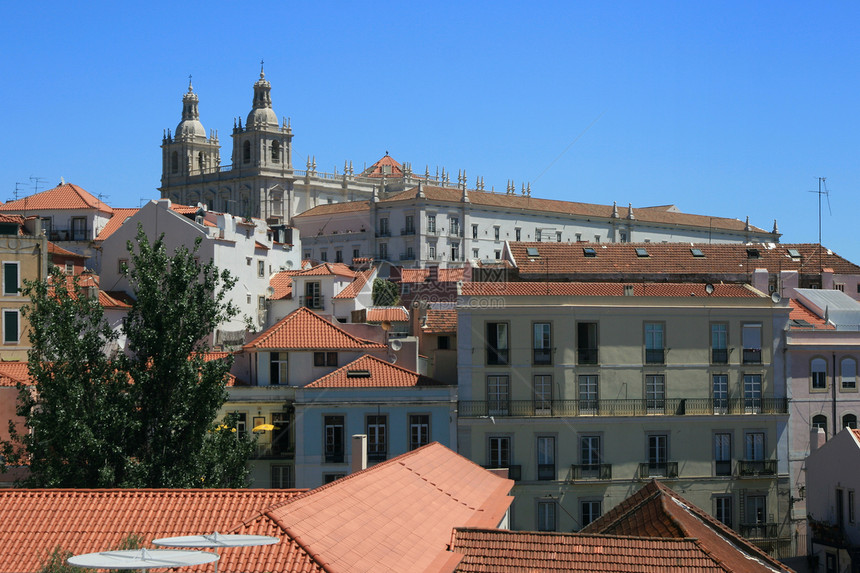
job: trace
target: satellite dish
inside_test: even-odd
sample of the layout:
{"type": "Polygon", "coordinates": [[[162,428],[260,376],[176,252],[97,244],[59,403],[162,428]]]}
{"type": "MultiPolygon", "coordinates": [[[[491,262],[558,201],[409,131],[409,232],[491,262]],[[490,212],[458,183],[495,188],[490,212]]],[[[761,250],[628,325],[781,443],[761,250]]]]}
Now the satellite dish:
{"type": "Polygon", "coordinates": [[[293,261],[289,260],[286,263],[286,267],[289,269],[293,267],[294,265],[293,261]]]}
{"type": "Polygon", "coordinates": [[[397,355],[393,353],[389,353],[389,359],[391,364],[396,364],[397,360],[397,355]]]}
{"type": "Polygon", "coordinates": [[[781,301],[781,297],[779,293],[774,291],[771,295],[771,299],[773,303],[778,303],[781,301]]]}
{"type": "Polygon", "coordinates": [[[139,550],[123,550],[84,554],[70,557],[68,563],[76,567],[104,569],[135,569],[144,570],[154,568],[173,568],[204,564],[217,561],[219,557],[216,553],[199,551],[148,549],[144,548],[139,550]]]}
{"type": "Polygon", "coordinates": [[[267,295],[270,297],[274,296],[275,292],[275,288],[271,286],[268,286],[266,290],[267,295]]]}
{"type": "Polygon", "coordinates": [[[402,341],[396,339],[392,341],[391,340],[390,346],[392,350],[396,352],[401,350],[402,346],[402,341]]]}
{"type": "Polygon", "coordinates": [[[715,289],[713,284],[709,283],[705,285],[705,290],[708,295],[712,294],[713,293],[715,289]]]}

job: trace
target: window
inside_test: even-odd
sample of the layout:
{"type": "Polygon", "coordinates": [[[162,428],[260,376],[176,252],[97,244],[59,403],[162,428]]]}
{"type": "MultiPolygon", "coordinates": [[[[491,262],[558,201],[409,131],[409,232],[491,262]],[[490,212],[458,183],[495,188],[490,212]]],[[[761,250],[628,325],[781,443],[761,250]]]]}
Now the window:
{"type": "Polygon", "coordinates": [[[472,227],[472,238],[474,239],[478,239],[478,233],[479,233],[477,224],[473,224],[472,227]]]}
{"type": "Polygon", "coordinates": [[[561,241],[562,243],[562,233],[561,231],[557,231],[556,234],[556,241],[560,243],[561,241]]]}
{"type": "Polygon", "coordinates": [[[580,502],[580,522],[583,528],[584,527],[594,521],[602,515],[602,502],[597,500],[584,500],[580,502]]]}
{"type": "Polygon", "coordinates": [[[728,328],[727,324],[721,323],[711,324],[711,362],[714,364],[728,364],[728,359],[727,332],[728,328]]]}
{"type": "Polygon", "coordinates": [[[258,277],[262,278],[265,277],[265,260],[258,260],[258,277]]]}
{"type": "Polygon", "coordinates": [[[276,489],[285,489],[293,487],[291,473],[292,475],[292,468],[288,465],[271,465],[271,488],[276,489]]]}
{"type": "Polygon", "coordinates": [[[442,350],[450,350],[450,336],[446,335],[438,335],[437,338],[437,349],[442,350]]]}
{"type": "Polygon", "coordinates": [[[595,243],[600,243],[600,235],[595,235],[594,240],[595,243]]]}
{"type": "Polygon", "coordinates": [[[855,501],[855,490],[848,490],[848,519],[849,523],[854,524],[856,520],[855,501]]]}
{"type": "Polygon", "coordinates": [[[495,250],[494,255],[496,260],[500,260],[501,258],[501,250],[495,250]]]}
{"type": "Polygon", "coordinates": [[[247,414],[243,413],[235,412],[236,422],[237,438],[244,438],[247,432],[247,414]]]}
{"type": "Polygon", "coordinates": [[[598,375],[579,375],[579,388],[580,414],[597,414],[599,403],[598,386],[598,375]]]}
{"type": "Polygon", "coordinates": [[[343,251],[341,250],[336,250],[335,253],[335,262],[338,263],[343,263],[343,251]]]}
{"type": "Polygon", "coordinates": [[[757,374],[744,374],[744,400],[746,413],[760,413],[762,400],[762,386],[761,375],[757,374]]]}
{"type": "Polygon", "coordinates": [[[64,274],[70,276],[74,274],[74,263],[71,261],[66,261],[64,267],[64,274]]]}
{"type": "Polygon", "coordinates": [[[577,360],[580,365],[589,365],[598,364],[598,324],[590,322],[579,322],[577,325],[577,360]]]}
{"type": "Polygon", "coordinates": [[[542,241],[542,229],[536,227],[535,232],[535,239],[538,243],[542,241]]]}
{"type": "Polygon", "coordinates": [[[575,238],[576,242],[581,242],[582,240],[582,234],[580,233],[575,233],[575,238]]]}
{"type": "Polygon", "coordinates": [[[556,508],[557,502],[554,500],[542,501],[538,501],[537,514],[537,531],[556,531],[556,508]]]}
{"type": "Polygon", "coordinates": [[[430,245],[429,248],[429,253],[428,255],[430,260],[435,260],[436,258],[436,246],[434,245],[430,245]]]}
{"type": "Polygon", "coordinates": [[[536,415],[547,415],[551,413],[552,405],[552,376],[548,375],[534,375],[534,406],[536,415]]]}
{"type": "Polygon", "coordinates": [[[821,414],[813,416],[811,424],[812,429],[822,429],[824,432],[826,438],[827,435],[827,416],[821,414]]]}
{"type": "Polygon", "coordinates": [[[128,268],[128,259],[119,259],[118,262],[118,273],[123,276],[126,272],[128,268]]]}
{"type": "Polygon", "coordinates": [[[749,432],[745,434],[745,460],[750,461],[763,461],[765,458],[765,434],[762,432],[749,432]]]}
{"type": "Polygon", "coordinates": [[[600,470],[601,458],[601,440],[599,435],[585,435],[580,437],[580,461],[583,472],[597,472],[600,470]]]}
{"type": "Polygon", "coordinates": [[[320,367],[323,366],[332,366],[336,367],[338,364],[338,352],[314,352],[314,366],[320,367]]]}
{"type": "Polygon", "coordinates": [[[620,231],[619,235],[620,237],[620,241],[621,243],[625,243],[629,242],[628,235],[626,231],[620,231]]]}
{"type": "Polygon", "coordinates": [[[489,453],[488,468],[508,468],[510,465],[510,437],[505,436],[503,437],[489,437],[489,453]]]}
{"type": "MultiPolygon", "coordinates": [[[[521,228],[515,228],[515,239],[516,241],[520,241],[521,239],[521,228]]],[[[858,292],[860,292],[860,285],[858,285],[858,292]]]]}
{"type": "Polygon", "coordinates": [[[459,250],[459,242],[455,242],[451,243],[451,260],[453,261],[457,261],[460,259],[459,250]]]}
{"type": "Polygon", "coordinates": [[[178,157],[178,153],[174,150],[171,154],[171,173],[175,174],[178,173],[179,167],[178,157]]]}
{"type": "Polygon", "coordinates": [[[847,427],[853,429],[857,429],[857,416],[853,414],[845,414],[842,418],[842,426],[847,427]]]}
{"type": "Polygon", "coordinates": [[[289,419],[289,414],[285,412],[276,412],[271,415],[272,424],[274,428],[272,431],[272,436],[271,451],[274,456],[280,456],[284,455],[290,451],[290,439],[289,430],[290,426],[289,419]]]}
{"type": "Polygon", "coordinates": [[[278,141],[273,141],[271,147],[271,159],[272,163],[279,163],[280,159],[280,145],[278,141]]]}
{"type": "Polygon", "coordinates": [[[346,476],[346,473],[323,473],[323,480],[324,484],[328,484],[333,482],[346,476]]]}
{"type": "Polygon", "coordinates": [[[324,450],[325,463],[344,463],[344,416],[325,416],[324,418],[325,452],[324,450]]]}
{"type": "Polygon", "coordinates": [[[414,219],[414,215],[405,215],[405,230],[406,234],[414,234],[415,232],[414,219]]]}
{"type": "Polygon", "coordinates": [[[327,252],[326,250],[321,250],[320,255],[320,259],[322,262],[326,262],[328,261],[328,257],[327,252]]]}
{"type": "Polygon", "coordinates": [[[752,525],[761,525],[766,523],[766,496],[762,495],[750,495],[746,497],[746,514],[747,524],[752,525]]]}
{"type": "Polygon", "coordinates": [[[379,248],[379,255],[380,259],[386,260],[388,257],[388,248],[387,243],[380,243],[379,248]]]}
{"type": "Polygon", "coordinates": [[[82,241],[87,239],[86,232],[87,231],[86,218],[84,217],[74,217],[71,219],[72,227],[72,240],[78,241],[82,241]]]}
{"type": "Polygon", "coordinates": [[[744,324],[742,327],[743,362],[743,364],[761,364],[762,337],[762,324],[744,324]]]}
{"type": "Polygon", "coordinates": [[[412,246],[408,246],[410,247],[407,247],[406,255],[406,259],[409,260],[414,260],[414,250],[412,246]]]}
{"type": "Polygon", "coordinates": [[[810,372],[811,376],[811,390],[826,390],[827,386],[827,363],[825,359],[821,358],[814,358],[811,362],[810,372]]]}
{"type": "Polygon", "coordinates": [[[833,286],[835,290],[842,292],[844,292],[844,287],[846,286],[842,283],[833,283],[835,284],[833,286]]]}
{"type": "Polygon", "coordinates": [[[410,428],[409,439],[409,447],[410,451],[427,444],[430,442],[429,423],[430,425],[430,416],[425,414],[409,414],[409,421],[410,428]]]}
{"type": "Polygon", "coordinates": [[[275,385],[288,384],[288,352],[270,352],[270,384],[275,385]]]}
{"type": "Polygon", "coordinates": [[[733,500],[731,496],[718,496],[714,498],[715,508],[715,518],[731,529],[733,525],[732,520],[732,502],[733,500]]]}
{"type": "Polygon", "coordinates": [[[436,234],[436,215],[427,215],[427,232],[430,234],[436,234]]]}
{"type": "Polygon", "coordinates": [[[251,142],[247,140],[243,142],[243,163],[247,164],[250,163],[251,157],[251,142]]]}
{"type": "Polygon", "coordinates": [[[368,443],[368,460],[376,462],[385,460],[387,455],[387,415],[369,415],[367,418],[367,426],[366,430],[368,443]]]}
{"type": "Polygon", "coordinates": [[[555,437],[551,436],[541,436],[537,438],[537,455],[538,471],[537,480],[556,480],[555,449],[555,437]]]}
{"type": "Polygon", "coordinates": [[[18,310],[3,310],[3,340],[4,344],[18,344],[20,339],[19,312],[18,310]]]}
{"type": "Polygon", "coordinates": [[[668,468],[668,436],[664,434],[654,434],[648,436],[648,465],[649,475],[666,475],[668,468]]]}
{"type": "Polygon", "coordinates": [[[449,217],[449,225],[450,229],[449,230],[450,234],[456,236],[460,236],[460,223],[458,217],[449,217]]]}
{"type": "Polygon", "coordinates": [[[309,281],[305,283],[305,295],[303,303],[303,306],[313,309],[323,309],[323,299],[321,293],[321,283],[317,281],[309,281]]]}
{"type": "Polygon", "coordinates": [[[489,415],[507,415],[509,407],[509,379],[507,375],[501,376],[488,376],[487,381],[487,389],[488,409],[489,415]]]}
{"type": "Polygon", "coordinates": [[[19,292],[19,262],[3,262],[3,296],[18,296],[19,292]]]}
{"type": "Polygon", "coordinates": [[[840,363],[841,371],[841,382],[843,390],[856,390],[857,362],[852,358],[843,358],[840,363]]]}
{"type": "Polygon", "coordinates": [[[646,322],[645,326],[645,364],[663,364],[665,359],[664,354],[664,323],[646,322]]]}
{"type": "Polygon", "coordinates": [[[507,365],[509,362],[509,350],[508,323],[500,322],[488,322],[486,326],[487,336],[487,365],[507,365]]]}
{"type": "Polygon", "coordinates": [[[495,241],[499,241],[500,239],[500,228],[499,226],[495,226],[494,229],[494,239],[495,241]]]}
{"type": "Polygon", "coordinates": [[[551,331],[551,324],[547,322],[533,323],[533,363],[536,365],[547,365],[552,364],[551,331]]]}
{"type": "Polygon", "coordinates": [[[712,377],[713,399],[713,410],[715,414],[724,414],[728,413],[728,376],[724,374],[714,374],[712,377]]]}
{"type": "Polygon", "coordinates": [[[650,414],[660,414],[665,412],[665,379],[663,375],[647,375],[645,382],[646,412],[650,414]]]}
{"type": "Polygon", "coordinates": [[[479,249],[473,249],[472,254],[472,258],[475,259],[479,259],[479,249]]]}
{"type": "Polygon", "coordinates": [[[731,433],[714,433],[714,449],[715,471],[716,476],[732,476],[731,436],[731,433]]]}
{"type": "Polygon", "coordinates": [[[379,218],[379,236],[390,236],[389,220],[388,218],[379,218]]]}

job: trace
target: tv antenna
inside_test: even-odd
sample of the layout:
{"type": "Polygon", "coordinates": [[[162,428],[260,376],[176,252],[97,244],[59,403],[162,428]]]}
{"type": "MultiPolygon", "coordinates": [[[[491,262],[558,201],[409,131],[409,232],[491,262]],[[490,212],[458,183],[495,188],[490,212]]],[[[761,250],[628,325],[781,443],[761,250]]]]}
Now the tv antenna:
{"type": "Polygon", "coordinates": [[[818,243],[819,267],[819,273],[823,272],[822,249],[822,221],[821,198],[824,195],[827,199],[828,210],[831,217],[832,216],[832,212],[829,199],[829,191],[826,185],[826,177],[818,177],[818,191],[808,191],[811,193],[817,193],[818,197],[818,243]]]}

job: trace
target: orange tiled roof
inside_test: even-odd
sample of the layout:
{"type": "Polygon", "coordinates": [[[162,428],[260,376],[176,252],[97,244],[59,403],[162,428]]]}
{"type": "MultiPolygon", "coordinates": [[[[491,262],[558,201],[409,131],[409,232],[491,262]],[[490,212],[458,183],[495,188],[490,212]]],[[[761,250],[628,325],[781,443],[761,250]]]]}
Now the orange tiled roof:
{"type": "Polygon", "coordinates": [[[81,254],[70,251],[58,246],[54,243],[49,241],[48,244],[48,252],[52,255],[57,255],[61,256],[65,258],[74,258],[79,259],[82,261],[89,257],[81,254]]]}
{"type": "Polygon", "coordinates": [[[407,322],[409,319],[409,313],[405,307],[400,306],[396,307],[371,307],[366,309],[366,321],[375,323],[388,322],[407,322]]]}
{"type": "MultiPolygon", "coordinates": [[[[267,509],[284,503],[300,494],[300,490],[254,489],[11,489],[0,490],[0,555],[0,573],[38,571],[43,557],[57,546],[77,554],[101,551],[116,547],[129,534],[142,534],[145,546],[150,547],[153,538],[201,534],[215,532],[282,536],[280,544],[264,547],[239,548],[222,551],[217,570],[222,573],[236,572],[261,573],[273,571],[323,571],[297,543],[289,539],[283,529],[266,514],[267,509]]],[[[196,571],[214,571],[212,564],[196,571]]]]}
{"type": "Polygon", "coordinates": [[[112,208],[79,186],[67,182],[54,188],[0,205],[0,211],[13,212],[30,211],[35,210],[92,209],[109,214],[114,212],[112,208]]]}
{"type": "Polygon", "coordinates": [[[390,387],[407,387],[443,385],[443,383],[393,364],[374,356],[365,355],[304,387],[309,388],[367,388],[390,387]]]}
{"type": "Polygon", "coordinates": [[[451,551],[465,556],[455,570],[459,573],[517,573],[525,571],[578,571],[582,572],[609,571],[621,573],[639,573],[643,571],[659,571],[665,573],[726,573],[726,569],[693,539],[675,539],[631,537],[569,533],[514,531],[495,529],[474,529],[456,528],[454,533],[451,551]]]}
{"type": "Polygon", "coordinates": [[[101,229],[95,240],[98,241],[103,241],[117,230],[122,224],[126,220],[139,210],[135,208],[117,208],[113,210],[113,215],[108,221],[104,228],[101,229]]]}
{"type": "Polygon", "coordinates": [[[835,326],[826,322],[821,318],[810,310],[797,300],[793,298],[789,300],[791,308],[789,318],[791,322],[789,328],[796,329],[807,329],[812,328],[820,330],[835,330],[835,326]]]}
{"type": "MultiPolygon", "coordinates": [[[[772,249],[762,244],[621,243],[510,242],[512,256],[521,276],[571,275],[608,274],[645,275],[676,275],[680,276],[725,274],[732,275],[748,275],[758,268],[768,269],[772,273],[794,270],[803,273],[819,273],[818,244],[775,244],[772,249]],[[644,249],[648,256],[637,256],[636,249],[644,249]],[[587,256],[584,249],[593,249],[595,256],[587,256]],[[799,257],[791,257],[789,250],[796,250],[799,257]],[[528,249],[536,249],[537,257],[528,253],[528,249]],[[694,249],[700,252],[702,256],[693,256],[694,249]]],[[[825,248],[822,252],[822,264],[840,274],[860,274],[860,267],[825,248]]]]}
{"type": "Polygon", "coordinates": [[[263,244],[258,241],[255,241],[255,249],[263,250],[265,251],[269,250],[269,247],[263,244]]]}
{"type": "Polygon", "coordinates": [[[356,278],[339,293],[332,298],[337,299],[351,299],[356,297],[361,291],[369,279],[374,274],[375,270],[372,268],[356,273],[356,278]]]}
{"type": "Polygon", "coordinates": [[[120,309],[130,309],[133,302],[130,296],[123,292],[115,291],[111,292],[99,290],[99,302],[103,308],[120,309]]]}
{"type": "Polygon", "coordinates": [[[298,271],[281,271],[272,275],[269,282],[271,287],[275,289],[275,293],[269,298],[272,300],[281,300],[290,298],[292,294],[292,278],[298,271]]]}
{"type": "Polygon", "coordinates": [[[283,318],[253,341],[243,347],[247,350],[289,349],[300,350],[314,350],[318,349],[345,350],[368,349],[368,350],[385,349],[386,345],[355,337],[307,308],[302,307],[283,318]]]}
{"type": "Polygon", "coordinates": [[[724,566],[726,571],[763,572],[792,571],[769,556],[753,544],[736,533],[656,480],[653,480],[580,531],[582,533],[671,538],[694,538],[716,561],[724,566]]]}
{"type": "Polygon", "coordinates": [[[764,297],[762,293],[744,284],[715,284],[713,294],[706,293],[706,284],[696,283],[647,283],[643,284],[568,282],[563,283],[545,282],[509,282],[499,283],[469,282],[462,285],[461,293],[465,296],[590,296],[613,297],[631,296],[640,297],[732,297],[753,298],[764,297]],[[625,294],[626,287],[632,287],[631,294],[625,294]]]}
{"type": "Polygon", "coordinates": [[[33,383],[29,371],[28,363],[25,361],[9,361],[11,362],[0,361],[0,387],[14,387],[19,382],[26,384],[33,383]]]}
{"type": "Polygon", "coordinates": [[[428,309],[426,312],[426,320],[422,330],[427,333],[448,333],[457,331],[457,311],[452,309],[428,309]]]}
{"type": "Polygon", "coordinates": [[[342,263],[323,263],[304,270],[295,272],[294,276],[342,276],[352,278],[356,276],[356,272],[352,270],[346,265],[342,263]]]}
{"type": "MultiPolygon", "coordinates": [[[[25,219],[22,215],[8,214],[0,214],[0,222],[5,223],[11,223],[21,225],[23,225],[25,219]]],[[[21,231],[19,228],[19,235],[21,231]]]]}
{"type": "Polygon", "coordinates": [[[330,572],[363,571],[421,571],[450,572],[454,569],[460,557],[447,551],[454,527],[497,527],[513,499],[508,496],[514,482],[497,476],[435,442],[304,494],[267,513],[330,572]]]}
{"type": "Polygon", "coordinates": [[[326,215],[338,213],[365,211],[369,210],[369,201],[351,201],[347,202],[326,204],[322,204],[307,210],[298,215],[294,216],[293,219],[300,219],[313,216],[322,215],[326,215]]]}
{"type": "Polygon", "coordinates": [[[368,177],[376,177],[381,178],[383,177],[398,178],[403,176],[403,172],[401,164],[395,160],[386,151],[386,155],[366,169],[361,174],[361,176],[368,177]],[[387,173],[383,171],[383,166],[391,167],[387,173]]]}
{"type": "MultiPolygon", "coordinates": [[[[400,269],[400,283],[421,283],[429,280],[429,269],[426,268],[422,269],[400,269]]],[[[439,268],[437,271],[437,277],[436,282],[457,282],[463,280],[465,270],[462,268],[439,268]]]]}

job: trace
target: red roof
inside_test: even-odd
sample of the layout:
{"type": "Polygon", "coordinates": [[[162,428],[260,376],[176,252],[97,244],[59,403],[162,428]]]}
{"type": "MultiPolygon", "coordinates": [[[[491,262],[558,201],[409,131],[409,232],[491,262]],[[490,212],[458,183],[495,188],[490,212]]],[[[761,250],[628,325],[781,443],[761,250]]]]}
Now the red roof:
{"type": "Polygon", "coordinates": [[[101,229],[96,238],[96,241],[103,241],[117,230],[121,226],[123,222],[136,213],[139,209],[131,208],[117,208],[113,210],[113,216],[108,221],[104,228],[101,229]]]}
{"type": "MultiPolygon", "coordinates": [[[[300,490],[254,489],[193,489],[11,489],[0,489],[0,573],[34,572],[39,570],[43,557],[57,546],[77,554],[101,551],[117,547],[128,534],[142,535],[146,547],[156,538],[216,532],[284,536],[285,532],[264,512],[299,495],[300,490]]],[[[237,572],[262,573],[274,571],[322,571],[297,543],[287,538],[275,546],[221,550],[218,570],[222,573],[237,572]]],[[[214,566],[210,565],[196,571],[212,571],[214,566]]]]}
{"type": "MultiPolygon", "coordinates": [[[[429,280],[430,270],[426,268],[422,269],[400,269],[400,283],[421,283],[429,280]]],[[[462,267],[458,268],[438,268],[436,282],[457,282],[463,280],[465,270],[462,267]]]]}
{"type": "Polygon", "coordinates": [[[336,299],[351,299],[356,297],[361,291],[375,271],[376,270],[372,268],[356,273],[356,278],[339,293],[332,298],[336,299]]]}
{"type": "Polygon", "coordinates": [[[92,209],[109,214],[113,213],[113,209],[109,206],[82,188],[74,184],[64,183],[54,188],[0,205],[0,211],[11,212],[17,212],[37,210],[62,210],[66,209],[73,210],[92,209]]]}
{"type": "Polygon", "coordinates": [[[697,283],[652,283],[642,284],[567,282],[563,283],[543,282],[507,282],[501,283],[479,282],[469,282],[462,285],[461,293],[465,296],[587,296],[620,297],[624,296],[645,297],[726,297],[759,298],[765,296],[751,287],[741,284],[715,284],[713,293],[707,294],[705,284],[697,283]]]}
{"type": "Polygon", "coordinates": [[[14,387],[19,382],[29,385],[32,381],[30,377],[28,365],[27,361],[12,361],[10,362],[0,362],[0,387],[14,387]]]}
{"type": "Polygon", "coordinates": [[[283,318],[253,341],[243,347],[247,350],[289,349],[300,350],[310,350],[323,349],[334,350],[387,349],[386,345],[363,339],[353,336],[337,326],[304,307],[302,307],[283,318]]]}
{"type": "Polygon", "coordinates": [[[272,275],[269,282],[271,287],[275,289],[274,294],[269,298],[272,300],[283,300],[291,297],[292,293],[292,276],[301,271],[281,271],[272,275]]]}
{"type": "Polygon", "coordinates": [[[659,571],[665,573],[724,573],[728,571],[693,539],[648,538],[568,533],[515,531],[492,529],[471,529],[457,528],[454,533],[452,552],[465,555],[455,571],[462,573],[518,573],[526,571],[549,571],[588,572],[609,571],[621,573],[639,573],[645,571],[659,571]]]}
{"type": "Polygon", "coordinates": [[[821,318],[806,307],[796,299],[790,299],[791,311],[789,316],[791,329],[802,329],[835,330],[835,326],[826,322],[821,318]]]}
{"type": "Polygon", "coordinates": [[[460,557],[447,551],[454,527],[497,528],[513,499],[508,495],[514,482],[497,476],[441,445],[435,442],[306,493],[267,513],[322,565],[330,572],[365,571],[421,571],[446,572],[454,570],[460,557]]]}
{"type": "Polygon", "coordinates": [[[304,388],[367,388],[390,387],[406,387],[444,385],[443,383],[421,375],[371,355],[364,355],[356,360],[309,384],[304,388]]]}
{"type": "Polygon", "coordinates": [[[652,481],[580,531],[582,533],[671,538],[694,538],[728,572],[741,571],[752,573],[759,572],[792,571],[766,554],[753,544],[699,508],[691,504],[676,493],[656,480],[652,481]]]}
{"type": "Polygon", "coordinates": [[[124,292],[118,291],[109,292],[99,290],[99,302],[103,308],[120,309],[130,309],[134,300],[124,292]]]}
{"type": "Polygon", "coordinates": [[[457,331],[457,311],[452,309],[428,309],[426,312],[426,319],[422,330],[426,333],[448,333],[457,331]]]}
{"type": "Polygon", "coordinates": [[[369,177],[387,177],[398,178],[403,176],[403,172],[401,164],[395,160],[386,152],[385,156],[373,164],[362,172],[360,176],[369,177]],[[389,169],[384,169],[384,167],[388,167],[389,169]]]}
{"type": "Polygon", "coordinates": [[[350,269],[347,265],[340,263],[323,263],[309,269],[295,272],[294,276],[329,276],[333,275],[338,276],[343,276],[352,278],[356,276],[356,272],[350,269]]]}
{"type": "Polygon", "coordinates": [[[81,254],[70,251],[58,246],[54,243],[49,241],[48,244],[48,252],[53,256],[59,256],[65,258],[71,258],[78,259],[83,262],[88,257],[81,254]]]}
{"type": "Polygon", "coordinates": [[[407,322],[409,319],[409,313],[405,307],[399,306],[397,307],[371,307],[366,309],[366,321],[369,322],[379,323],[384,322],[407,322]]]}

